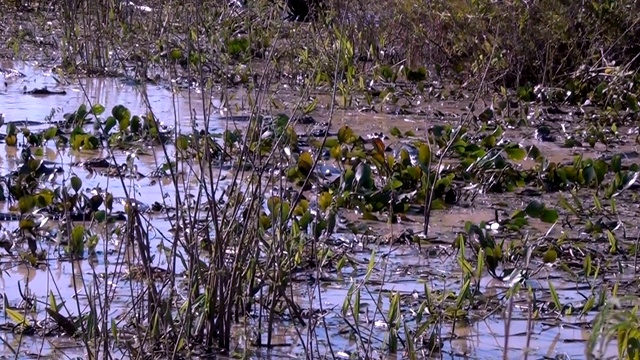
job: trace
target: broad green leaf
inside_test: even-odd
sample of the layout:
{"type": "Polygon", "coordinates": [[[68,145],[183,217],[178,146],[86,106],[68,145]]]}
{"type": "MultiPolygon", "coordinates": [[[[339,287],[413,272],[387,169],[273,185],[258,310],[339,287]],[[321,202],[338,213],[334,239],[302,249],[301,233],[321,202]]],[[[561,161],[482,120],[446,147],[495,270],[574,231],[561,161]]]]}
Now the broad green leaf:
{"type": "Polygon", "coordinates": [[[96,104],[92,106],[91,113],[96,116],[98,116],[104,113],[105,109],[106,108],[102,105],[100,104],[96,104]]]}
{"type": "Polygon", "coordinates": [[[179,150],[184,151],[188,149],[189,145],[189,138],[185,135],[179,135],[177,139],[176,146],[179,150]]]}
{"type": "Polygon", "coordinates": [[[540,218],[543,214],[545,209],[545,205],[542,203],[538,201],[533,201],[528,204],[528,205],[525,210],[526,214],[531,217],[536,218],[540,218]]]}
{"type": "Polygon", "coordinates": [[[77,192],[81,189],[82,185],[82,180],[79,178],[75,176],[73,176],[70,180],[72,189],[76,192],[77,192]]]}
{"type": "Polygon", "coordinates": [[[355,177],[355,181],[361,186],[367,189],[371,189],[373,187],[373,183],[372,172],[371,168],[367,163],[362,162],[356,167],[355,177]]]}
{"type": "Polygon", "coordinates": [[[328,192],[324,192],[319,196],[318,200],[318,204],[323,212],[330,206],[333,200],[333,196],[328,192]]]}
{"type": "Polygon", "coordinates": [[[546,223],[554,223],[558,220],[559,216],[558,212],[556,210],[548,209],[544,209],[541,215],[540,216],[540,220],[546,223]]]}
{"type": "Polygon", "coordinates": [[[125,106],[121,105],[116,105],[118,106],[113,107],[112,112],[113,117],[120,123],[122,129],[122,125],[126,120],[127,126],[123,126],[128,128],[128,123],[131,117],[131,112],[125,106]]]}
{"type": "Polygon", "coordinates": [[[34,209],[35,205],[35,199],[33,196],[27,195],[23,195],[18,201],[18,207],[21,214],[25,214],[30,212],[34,209]]]}
{"type": "Polygon", "coordinates": [[[313,167],[313,159],[310,152],[306,151],[299,155],[300,156],[298,160],[298,171],[305,176],[309,175],[310,172],[313,167]]]}
{"type": "MultiPolygon", "coordinates": [[[[138,134],[141,128],[141,123],[142,121],[140,117],[138,116],[133,116],[130,121],[129,128],[132,134],[138,134]]],[[[150,125],[153,125],[152,121],[150,125]]]]}
{"type": "Polygon", "coordinates": [[[182,53],[181,49],[175,48],[170,51],[169,56],[170,60],[175,61],[182,59],[183,56],[182,53]]]}
{"type": "Polygon", "coordinates": [[[418,160],[419,162],[425,169],[429,167],[431,163],[431,151],[428,145],[426,144],[421,144],[418,150],[418,160]]]}
{"type": "Polygon", "coordinates": [[[117,121],[116,120],[113,116],[109,116],[106,121],[104,126],[104,130],[103,132],[105,136],[109,133],[111,129],[117,125],[117,121]]]}
{"type": "Polygon", "coordinates": [[[557,258],[557,253],[554,248],[549,248],[545,253],[543,257],[543,262],[546,264],[555,262],[557,258]]]}
{"type": "Polygon", "coordinates": [[[344,126],[338,130],[338,139],[340,143],[350,143],[354,137],[354,133],[352,129],[348,126],[344,126]]]}
{"type": "Polygon", "coordinates": [[[519,161],[523,160],[526,156],[526,150],[517,145],[514,146],[510,146],[505,148],[505,152],[507,153],[509,159],[513,161],[519,161]]]}
{"type": "Polygon", "coordinates": [[[104,222],[106,219],[106,212],[103,210],[99,210],[94,213],[94,217],[97,222],[100,223],[104,222]]]}
{"type": "Polygon", "coordinates": [[[54,126],[55,127],[51,127],[46,130],[43,135],[44,140],[48,141],[49,140],[53,139],[57,134],[58,132],[58,128],[54,126]]]}
{"type": "Polygon", "coordinates": [[[6,145],[11,147],[15,147],[17,144],[17,136],[15,135],[7,135],[5,139],[6,145]]]}

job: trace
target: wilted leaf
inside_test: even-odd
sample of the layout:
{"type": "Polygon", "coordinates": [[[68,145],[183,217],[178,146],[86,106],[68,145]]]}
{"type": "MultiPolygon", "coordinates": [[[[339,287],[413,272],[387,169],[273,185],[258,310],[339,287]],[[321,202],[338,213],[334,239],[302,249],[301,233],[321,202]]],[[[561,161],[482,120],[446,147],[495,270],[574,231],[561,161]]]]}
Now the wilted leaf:
{"type": "Polygon", "coordinates": [[[377,153],[383,155],[385,151],[386,147],[384,143],[381,139],[377,138],[373,138],[372,142],[377,153]]]}

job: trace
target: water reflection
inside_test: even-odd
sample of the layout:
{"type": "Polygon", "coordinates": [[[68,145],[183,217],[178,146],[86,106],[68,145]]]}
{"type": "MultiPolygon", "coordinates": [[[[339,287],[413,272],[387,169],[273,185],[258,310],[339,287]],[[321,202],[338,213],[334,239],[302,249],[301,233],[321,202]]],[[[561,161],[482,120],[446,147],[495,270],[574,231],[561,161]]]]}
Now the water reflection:
{"type": "Polygon", "coordinates": [[[191,129],[192,110],[197,109],[201,112],[204,106],[210,108],[217,102],[215,98],[204,98],[200,92],[191,91],[172,92],[160,85],[148,85],[145,89],[146,96],[135,86],[126,83],[118,79],[91,78],[77,79],[70,79],[69,85],[62,86],[66,91],[66,95],[35,96],[21,94],[24,88],[30,89],[46,87],[53,90],[60,87],[57,79],[48,68],[39,68],[32,66],[28,63],[13,63],[4,61],[0,63],[1,68],[13,68],[25,74],[25,78],[13,78],[7,81],[8,86],[5,92],[0,95],[0,112],[5,114],[6,121],[43,121],[54,112],[58,114],[53,119],[61,118],[61,113],[73,112],[82,104],[103,104],[109,113],[111,108],[116,105],[123,105],[129,108],[133,114],[144,114],[148,111],[150,106],[156,116],[160,121],[170,125],[177,124],[184,131],[191,129]]]}

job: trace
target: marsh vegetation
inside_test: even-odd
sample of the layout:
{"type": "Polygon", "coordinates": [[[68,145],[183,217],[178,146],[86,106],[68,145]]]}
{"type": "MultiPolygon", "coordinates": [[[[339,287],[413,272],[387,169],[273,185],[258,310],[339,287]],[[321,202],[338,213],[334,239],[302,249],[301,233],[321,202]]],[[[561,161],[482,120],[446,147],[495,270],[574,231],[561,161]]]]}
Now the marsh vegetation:
{"type": "Polygon", "coordinates": [[[636,2],[466,1],[324,1],[310,21],[293,21],[285,4],[264,0],[242,2],[163,1],[125,2],[72,1],[2,3],[1,69],[6,84],[1,92],[0,201],[4,325],[2,347],[17,358],[33,353],[98,358],[136,358],[273,357],[366,359],[381,358],[637,358],[640,350],[638,256],[638,58],[640,39],[636,2]]]}

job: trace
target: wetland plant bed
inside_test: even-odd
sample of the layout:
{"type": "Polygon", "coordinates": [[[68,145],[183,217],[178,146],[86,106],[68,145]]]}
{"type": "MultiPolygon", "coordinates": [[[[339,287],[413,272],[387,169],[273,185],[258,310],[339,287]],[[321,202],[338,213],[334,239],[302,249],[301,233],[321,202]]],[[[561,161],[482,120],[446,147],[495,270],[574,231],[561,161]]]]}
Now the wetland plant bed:
{"type": "MultiPolygon", "coordinates": [[[[82,105],[41,129],[7,123],[4,141],[10,172],[0,180],[0,200],[10,205],[1,244],[10,264],[45,274],[54,266],[69,266],[68,275],[86,284],[68,291],[38,289],[30,278],[7,296],[5,331],[24,336],[59,336],[73,342],[93,358],[105,355],[187,357],[208,353],[260,356],[281,350],[307,358],[403,353],[414,358],[463,353],[489,357],[535,352],[539,356],[571,354],[626,357],[636,351],[637,257],[637,156],[626,150],[634,135],[586,118],[602,111],[596,108],[559,112],[538,101],[515,100],[518,109],[530,107],[533,113],[555,113],[561,121],[537,118],[538,128],[522,123],[514,111],[479,110],[455,119],[428,123],[427,132],[401,131],[390,116],[384,136],[368,136],[345,124],[325,133],[322,141],[301,132],[295,116],[243,116],[244,127],[217,132],[162,130],[153,114],[136,115],[126,106],[82,105]],[[503,340],[490,346],[467,349],[476,329],[503,340]],[[541,334],[551,329],[572,346],[556,347],[541,334]],[[92,156],[84,162],[68,162],[69,151],[92,156]],[[144,162],[157,157],[163,161],[154,172],[144,162]],[[526,349],[509,347],[515,341],[539,344],[526,349]],[[589,335],[581,339],[563,328],[579,329],[589,335]],[[40,160],[44,154],[59,162],[40,160]],[[69,165],[54,171],[58,162],[69,165]]],[[[307,122],[301,127],[311,132],[315,124],[307,122]]]]}
{"type": "MultiPolygon", "coordinates": [[[[431,75],[479,85],[481,79],[495,87],[518,88],[528,83],[548,86],[581,83],[590,78],[593,73],[615,67],[633,71],[638,67],[639,25],[634,15],[639,8],[636,1],[570,2],[536,1],[532,2],[448,1],[383,0],[378,2],[321,0],[322,16],[315,16],[312,24],[286,21],[287,16],[294,9],[296,19],[308,8],[319,8],[318,4],[306,5],[307,1],[292,1],[289,8],[282,2],[263,0],[214,3],[193,1],[177,3],[154,0],[127,3],[105,2],[98,4],[83,0],[72,2],[57,1],[51,2],[5,2],[1,3],[4,44],[1,53],[3,57],[59,63],[64,71],[82,70],[89,74],[130,72],[140,79],[152,78],[159,73],[165,76],[192,69],[205,69],[217,82],[242,83],[260,71],[262,61],[276,61],[281,76],[301,76],[313,79],[333,76],[336,60],[343,67],[342,71],[352,71],[369,78],[383,67],[393,67],[395,74],[400,64],[408,72],[425,67],[431,75]]],[[[583,92],[591,91],[599,84],[591,84],[583,92]]]]}
{"type": "MultiPolygon", "coordinates": [[[[28,274],[4,298],[6,324],[0,329],[13,336],[58,336],[77,343],[88,357],[188,357],[214,353],[244,357],[287,354],[307,358],[344,358],[456,356],[497,357],[635,357],[640,349],[637,270],[638,232],[638,100],[636,3],[631,1],[588,3],[461,1],[322,1],[322,11],[308,21],[287,21],[285,4],[259,0],[231,5],[195,1],[101,2],[3,3],[3,31],[9,40],[3,56],[58,63],[55,96],[38,96],[38,102],[71,101],[74,85],[88,99],[96,98],[70,76],[115,74],[131,79],[144,102],[136,111],[120,104],[79,104],[76,108],[50,112],[42,123],[1,118],[7,171],[0,179],[0,202],[7,205],[0,242],[9,266],[28,274]],[[188,99],[188,125],[170,110],[155,114],[153,106],[173,97],[178,78],[204,96],[197,113],[188,99]],[[48,274],[57,266],[74,284],[70,287],[39,288],[30,271],[48,274]],[[158,101],[151,102],[145,84],[153,83],[158,101]],[[556,331],[563,345],[548,340],[547,331],[556,331]],[[206,102],[219,95],[215,110],[206,102]]],[[[34,96],[13,91],[33,79],[6,67],[6,96],[16,96],[15,109],[27,109],[34,96]]]]}

